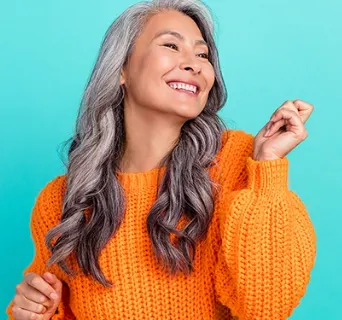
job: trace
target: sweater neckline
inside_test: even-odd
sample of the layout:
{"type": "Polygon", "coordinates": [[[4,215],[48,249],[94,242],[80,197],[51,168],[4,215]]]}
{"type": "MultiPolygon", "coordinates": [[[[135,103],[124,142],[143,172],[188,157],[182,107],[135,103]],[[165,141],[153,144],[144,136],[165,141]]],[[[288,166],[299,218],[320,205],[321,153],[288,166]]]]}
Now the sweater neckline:
{"type": "Polygon", "coordinates": [[[159,168],[154,168],[146,171],[140,172],[123,172],[117,171],[117,177],[119,181],[126,191],[143,189],[150,188],[158,188],[158,175],[159,177],[159,184],[166,170],[166,167],[161,167],[159,168]]]}

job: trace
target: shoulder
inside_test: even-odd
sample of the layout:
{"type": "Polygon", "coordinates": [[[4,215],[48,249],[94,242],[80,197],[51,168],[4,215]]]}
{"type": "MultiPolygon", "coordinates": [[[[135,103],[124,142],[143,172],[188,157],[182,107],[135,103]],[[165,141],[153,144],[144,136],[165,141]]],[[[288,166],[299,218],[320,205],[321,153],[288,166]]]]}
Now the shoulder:
{"type": "Polygon", "coordinates": [[[39,194],[36,200],[40,202],[40,204],[45,203],[57,205],[61,203],[64,193],[66,189],[66,176],[64,175],[60,175],[49,181],[46,184],[42,189],[39,194]]]}
{"type": "Polygon", "coordinates": [[[51,227],[59,223],[61,218],[63,203],[63,199],[66,188],[66,175],[60,175],[49,181],[46,184],[41,190],[37,196],[32,215],[31,223],[35,224],[36,223],[43,224],[47,227],[51,227]]]}
{"type": "Polygon", "coordinates": [[[237,130],[229,129],[224,131],[221,138],[222,140],[221,148],[218,154],[219,158],[224,158],[237,159],[250,156],[252,154],[253,148],[254,136],[251,134],[242,130],[237,130]]]}

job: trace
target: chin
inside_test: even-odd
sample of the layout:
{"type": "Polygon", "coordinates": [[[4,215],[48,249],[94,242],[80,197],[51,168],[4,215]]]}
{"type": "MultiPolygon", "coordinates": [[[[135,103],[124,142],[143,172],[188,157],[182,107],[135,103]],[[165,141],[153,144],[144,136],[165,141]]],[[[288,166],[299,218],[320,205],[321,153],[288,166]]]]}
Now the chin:
{"type": "Polygon", "coordinates": [[[187,106],[183,108],[181,107],[176,109],[178,110],[175,110],[174,108],[172,114],[184,120],[182,121],[185,122],[189,120],[191,120],[199,116],[203,109],[190,108],[187,106]]]}

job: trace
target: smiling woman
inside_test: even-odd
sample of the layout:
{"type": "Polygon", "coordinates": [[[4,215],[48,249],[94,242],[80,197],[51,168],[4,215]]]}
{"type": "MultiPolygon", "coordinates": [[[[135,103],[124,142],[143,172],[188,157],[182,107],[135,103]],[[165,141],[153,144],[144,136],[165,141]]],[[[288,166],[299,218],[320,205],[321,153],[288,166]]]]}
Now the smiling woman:
{"type": "MultiPolygon", "coordinates": [[[[215,80],[215,71],[211,58],[209,61],[209,48],[194,20],[180,11],[170,10],[160,12],[147,21],[144,26],[144,32],[140,34],[135,43],[134,49],[122,71],[120,83],[125,87],[125,100],[127,113],[148,112],[150,121],[162,114],[167,116],[168,127],[171,123],[178,123],[178,133],[184,121],[196,118],[204,109],[215,80]],[[170,87],[177,90],[170,90],[170,87]]],[[[225,100],[223,89],[220,98],[225,100]]],[[[210,48],[215,52],[213,41],[210,48]]],[[[223,83],[218,73],[218,81],[223,83]]],[[[217,65],[217,73],[220,70],[217,65]]]]}
{"type": "Polygon", "coordinates": [[[236,316],[241,320],[284,319],[290,315],[305,293],[315,256],[315,233],[305,207],[297,195],[288,189],[288,159],[284,156],[305,138],[304,124],[312,110],[312,106],[302,101],[286,102],[256,137],[241,131],[226,129],[217,113],[226,103],[226,92],[213,35],[213,25],[209,11],[201,2],[186,0],[160,0],[139,3],[129,8],[116,19],[107,32],[83,97],[69,152],[67,172],[48,183],[38,196],[32,215],[31,229],[36,248],[34,260],[24,273],[24,279],[17,287],[17,292],[7,311],[11,319],[121,319],[194,319],[231,319],[236,316]]]}

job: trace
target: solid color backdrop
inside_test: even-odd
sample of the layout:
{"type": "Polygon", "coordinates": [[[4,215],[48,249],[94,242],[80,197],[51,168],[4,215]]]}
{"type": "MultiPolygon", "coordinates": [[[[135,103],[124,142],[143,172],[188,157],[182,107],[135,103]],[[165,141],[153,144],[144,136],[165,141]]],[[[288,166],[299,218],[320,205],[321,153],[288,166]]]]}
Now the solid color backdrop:
{"type": "MultiPolygon", "coordinates": [[[[342,182],[342,137],[341,130],[342,108],[341,99],[342,87],[342,21],[342,2],[337,0],[258,0],[231,1],[225,0],[206,0],[215,17],[220,59],[229,94],[228,102],[221,114],[230,128],[241,129],[254,134],[268,121],[271,114],[286,100],[304,99],[316,107],[307,125],[310,137],[289,155],[290,163],[290,188],[297,192],[306,205],[316,229],[318,240],[318,255],[307,292],[291,319],[337,319],[341,317],[342,281],[342,208],[341,204],[342,182]]],[[[22,280],[22,272],[34,256],[29,227],[30,215],[35,199],[42,188],[57,175],[64,173],[63,165],[57,153],[58,146],[71,135],[83,89],[90,73],[105,32],[113,20],[125,9],[136,1],[82,0],[67,1],[14,0],[1,2],[0,11],[0,151],[0,199],[1,227],[0,240],[2,256],[0,267],[0,308],[4,317],[4,310],[14,294],[15,285],[22,280]]]]}

